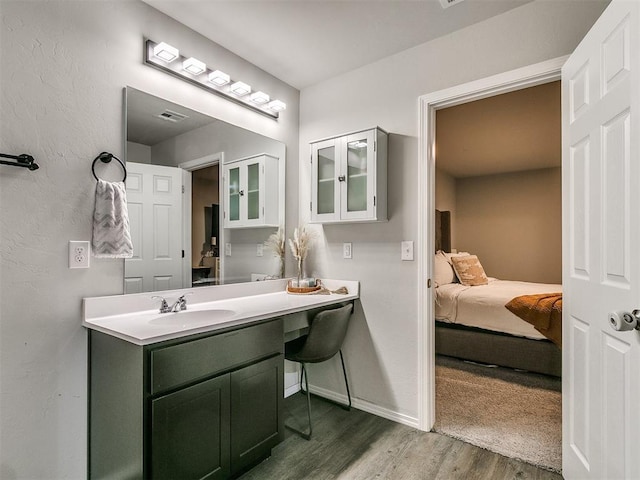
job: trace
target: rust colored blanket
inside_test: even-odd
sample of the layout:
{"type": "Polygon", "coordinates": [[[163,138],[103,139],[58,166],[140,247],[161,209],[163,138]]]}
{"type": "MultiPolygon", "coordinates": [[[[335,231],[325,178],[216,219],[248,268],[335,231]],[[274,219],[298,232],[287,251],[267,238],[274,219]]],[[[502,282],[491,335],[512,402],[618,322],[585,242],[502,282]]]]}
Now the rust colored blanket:
{"type": "Polygon", "coordinates": [[[562,293],[549,293],[545,294],[523,295],[514,298],[505,305],[506,308],[519,317],[532,325],[537,330],[553,342],[560,348],[562,344],[562,293]]]}

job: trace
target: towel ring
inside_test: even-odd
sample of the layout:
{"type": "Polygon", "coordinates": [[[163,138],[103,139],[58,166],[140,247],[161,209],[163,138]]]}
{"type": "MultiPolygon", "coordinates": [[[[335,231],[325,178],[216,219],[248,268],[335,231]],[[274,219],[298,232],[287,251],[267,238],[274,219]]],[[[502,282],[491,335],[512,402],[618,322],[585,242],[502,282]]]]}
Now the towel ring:
{"type": "Polygon", "coordinates": [[[92,172],[97,182],[99,179],[96,174],[95,169],[95,163],[99,160],[106,164],[111,162],[112,159],[114,159],[122,166],[124,173],[124,177],[122,182],[125,182],[127,177],[127,171],[125,166],[123,162],[118,158],[112,154],[108,152],[102,152],[95,158],[92,164],[92,172]]]}

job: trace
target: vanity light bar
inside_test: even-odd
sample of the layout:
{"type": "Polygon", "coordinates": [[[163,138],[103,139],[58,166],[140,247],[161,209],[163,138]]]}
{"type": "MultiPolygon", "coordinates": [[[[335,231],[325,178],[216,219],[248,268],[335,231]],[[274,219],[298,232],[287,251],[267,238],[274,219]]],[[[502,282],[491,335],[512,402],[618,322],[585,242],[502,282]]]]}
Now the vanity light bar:
{"type": "Polygon", "coordinates": [[[240,81],[233,82],[229,75],[219,70],[208,70],[205,63],[193,57],[188,58],[181,56],[178,49],[164,42],[156,43],[146,38],[145,43],[145,55],[144,62],[148,65],[163,71],[241,105],[275,119],[279,118],[279,112],[286,110],[286,104],[278,99],[271,100],[267,93],[259,91],[249,95],[252,90],[250,85],[240,81]]]}

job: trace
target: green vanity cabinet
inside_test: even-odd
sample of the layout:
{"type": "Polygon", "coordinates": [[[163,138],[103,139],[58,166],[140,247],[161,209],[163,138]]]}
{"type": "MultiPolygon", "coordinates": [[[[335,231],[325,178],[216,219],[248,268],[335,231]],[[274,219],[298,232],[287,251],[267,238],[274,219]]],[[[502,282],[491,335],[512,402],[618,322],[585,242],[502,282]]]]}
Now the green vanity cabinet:
{"type": "Polygon", "coordinates": [[[185,478],[223,479],[230,477],[230,435],[229,374],[207,380],[151,401],[151,470],[153,479],[171,480],[185,478]]]}
{"type": "Polygon", "coordinates": [[[283,439],[282,401],[283,397],[283,319],[275,319],[244,327],[238,327],[217,333],[196,335],[144,346],[140,346],[90,329],[89,478],[154,479],[223,479],[233,477],[270,455],[271,448],[283,439]]]}

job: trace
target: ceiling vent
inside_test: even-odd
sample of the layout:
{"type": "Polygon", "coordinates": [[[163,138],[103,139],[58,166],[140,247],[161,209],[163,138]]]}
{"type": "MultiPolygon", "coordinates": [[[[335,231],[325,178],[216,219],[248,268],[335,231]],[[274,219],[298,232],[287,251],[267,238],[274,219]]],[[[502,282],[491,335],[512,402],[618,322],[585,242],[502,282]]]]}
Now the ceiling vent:
{"type": "Polygon", "coordinates": [[[440,0],[440,2],[443,8],[445,9],[456,4],[462,3],[465,0],[440,0]]]}
{"type": "Polygon", "coordinates": [[[157,115],[156,116],[165,120],[173,122],[179,122],[189,117],[188,116],[183,114],[181,114],[170,110],[166,110],[161,113],[157,115]]]}

